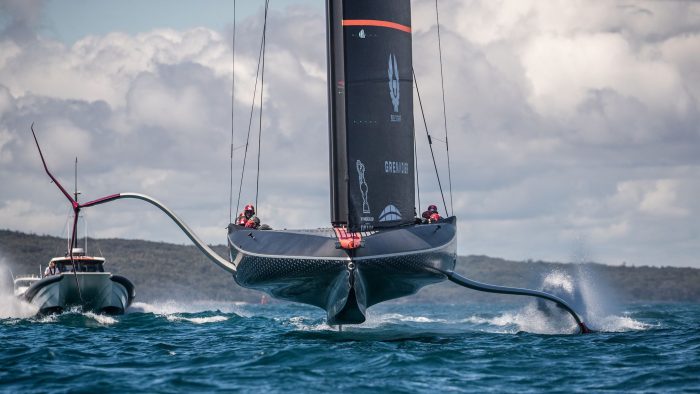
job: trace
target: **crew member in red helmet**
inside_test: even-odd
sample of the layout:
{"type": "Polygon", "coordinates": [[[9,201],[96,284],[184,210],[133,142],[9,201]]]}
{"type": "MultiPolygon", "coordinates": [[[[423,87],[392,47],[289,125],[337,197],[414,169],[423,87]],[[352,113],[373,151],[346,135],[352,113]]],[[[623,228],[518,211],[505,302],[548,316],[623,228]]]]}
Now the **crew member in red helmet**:
{"type": "Polygon", "coordinates": [[[423,223],[433,223],[441,219],[441,217],[438,212],[437,207],[436,205],[432,204],[428,206],[427,210],[422,213],[423,223]]]}
{"type": "Polygon", "coordinates": [[[259,218],[255,214],[255,208],[251,203],[245,206],[243,213],[246,220],[245,227],[248,228],[256,229],[260,226],[260,222],[259,218]]]}

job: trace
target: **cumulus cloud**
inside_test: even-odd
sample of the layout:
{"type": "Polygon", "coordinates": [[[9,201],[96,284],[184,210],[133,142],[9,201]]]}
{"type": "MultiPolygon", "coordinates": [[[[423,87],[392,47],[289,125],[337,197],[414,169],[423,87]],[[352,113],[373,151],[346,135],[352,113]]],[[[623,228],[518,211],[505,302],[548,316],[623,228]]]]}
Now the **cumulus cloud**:
{"type": "Polygon", "coordinates": [[[9,37],[18,42],[25,43],[36,38],[36,30],[39,26],[41,21],[41,12],[44,1],[40,0],[7,0],[0,3],[0,22],[3,22],[0,32],[1,36],[9,37]]]}
{"type": "MultiPolygon", "coordinates": [[[[567,260],[577,239],[587,238],[591,256],[608,263],[700,265],[697,239],[700,192],[700,111],[700,64],[695,50],[700,46],[700,8],[691,2],[489,1],[442,0],[440,10],[455,213],[460,217],[460,253],[481,253],[517,259],[567,260]]],[[[136,191],[153,195],[170,205],[211,243],[223,242],[228,216],[231,77],[231,31],[217,31],[204,27],[185,30],[157,29],[132,35],[116,32],[101,36],[89,35],[69,45],[35,34],[42,15],[41,3],[4,2],[10,18],[0,36],[0,184],[0,226],[53,234],[63,230],[65,205],[43,173],[27,127],[35,121],[49,163],[66,185],[71,183],[74,156],[79,156],[83,199],[121,191],[136,191]]],[[[327,226],[329,218],[328,185],[325,26],[323,8],[292,7],[271,12],[267,48],[259,209],[265,221],[278,228],[327,226]]],[[[414,64],[445,187],[447,182],[441,92],[433,0],[413,1],[414,64]]],[[[257,14],[238,23],[235,106],[234,204],[246,138],[257,62],[262,17],[257,14]]],[[[88,211],[94,235],[187,242],[177,229],[152,208],[125,201],[88,211]]],[[[420,115],[416,106],[422,203],[440,201],[420,115]]],[[[242,201],[254,200],[258,117],[255,111],[242,201]]]]}

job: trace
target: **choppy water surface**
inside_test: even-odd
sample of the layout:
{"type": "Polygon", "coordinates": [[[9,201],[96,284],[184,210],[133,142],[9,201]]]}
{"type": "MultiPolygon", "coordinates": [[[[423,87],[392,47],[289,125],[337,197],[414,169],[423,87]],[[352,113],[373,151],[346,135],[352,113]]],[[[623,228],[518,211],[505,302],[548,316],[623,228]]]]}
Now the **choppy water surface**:
{"type": "Polygon", "coordinates": [[[391,391],[404,392],[467,391],[471,392],[576,391],[598,392],[602,391],[695,392],[700,391],[700,305],[630,305],[617,314],[595,318],[589,323],[604,331],[590,335],[571,335],[573,328],[565,317],[549,319],[535,305],[425,305],[387,304],[371,308],[368,322],[360,326],[344,327],[342,332],[325,324],[322,310],[295,304],[258,305],[204,302],[182,303],[167,302],[150,304],[136,303],[127,315],[110,317],[76,311],[43,318],[26,318],[15,308],[0,315],[0,390],[11,392],[93,391],[214,391],[219,390],[321,392],[336,390],[368,392],[391,391]]]}

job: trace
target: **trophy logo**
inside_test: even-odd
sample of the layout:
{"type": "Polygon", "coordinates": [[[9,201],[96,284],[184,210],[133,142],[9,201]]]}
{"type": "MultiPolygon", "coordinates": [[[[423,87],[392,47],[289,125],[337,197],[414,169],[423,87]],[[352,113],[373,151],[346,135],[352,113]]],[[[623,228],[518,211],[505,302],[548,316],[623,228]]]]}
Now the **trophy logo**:
{"type": "Polygon", "coordinates": [[[358,173],[360,189],[362,197],[363,202],[362,206],[362,210],[364,214],[370,214],[370,209],[368,201],[368,186],[366,182],[365,175],[365,166],[360,160],[356,160],[356,168],[358,173]]]}

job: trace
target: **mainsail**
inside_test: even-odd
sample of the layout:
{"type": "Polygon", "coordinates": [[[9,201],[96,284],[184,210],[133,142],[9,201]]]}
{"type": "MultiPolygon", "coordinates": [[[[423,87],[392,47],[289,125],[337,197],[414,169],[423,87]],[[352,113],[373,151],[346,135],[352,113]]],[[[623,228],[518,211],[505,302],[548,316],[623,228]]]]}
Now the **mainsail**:
{"type": "Polygon", "coordinates": [[[410,0],[377,1],[373,0],[332,0],[328,3],[328,49],[330,114],[331,208],[333,226],[346,226],[352,231],[369,230],[413,223],[415,213],[413,96],[412,75],[412,53],[410,0]]]}

